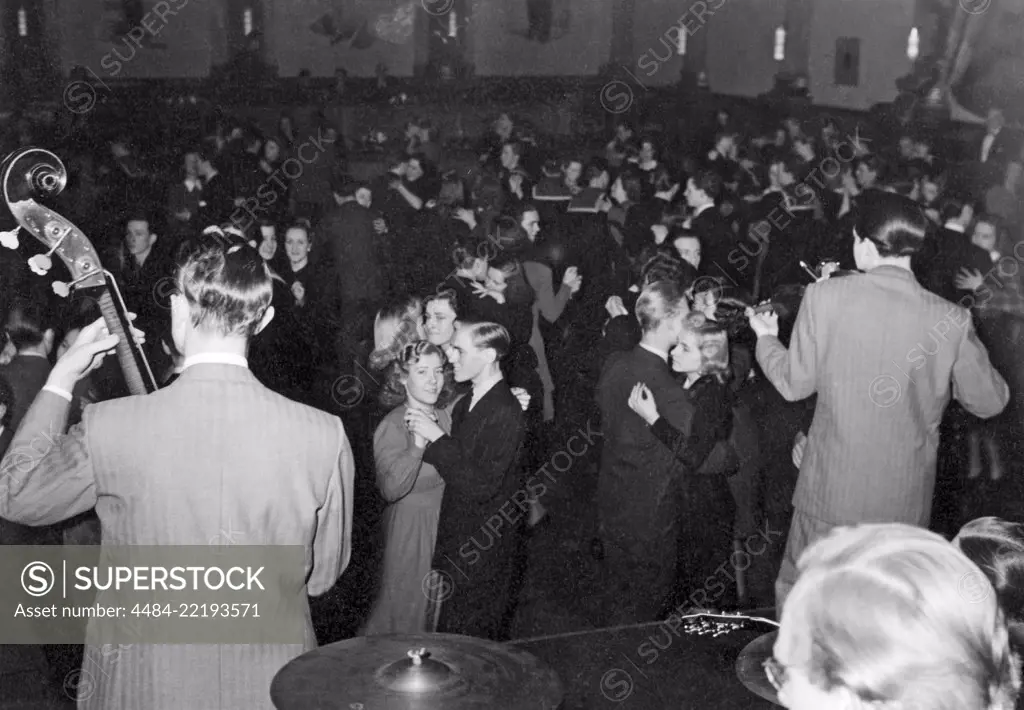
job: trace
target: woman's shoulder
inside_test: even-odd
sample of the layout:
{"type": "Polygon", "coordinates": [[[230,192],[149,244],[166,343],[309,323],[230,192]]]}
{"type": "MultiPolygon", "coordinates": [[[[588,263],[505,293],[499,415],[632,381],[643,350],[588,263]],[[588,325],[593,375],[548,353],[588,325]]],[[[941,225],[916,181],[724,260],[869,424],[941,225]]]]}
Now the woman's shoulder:
{"type": "Polygon", "coordinates": [[[404,417],[407,405],[402,403],[387,413],[377,426],[376,435],[379,436],[396,430],[400,427],[404,428],[404,417]]]}
{"type": "Polygon", "coordinates": [[[730,404],[732,397],[732,392],[728,380],[724,380],[715,374],[709,374],[701,377],[689,388],[691,398],[705,402],[719,404],[730,404]]]}

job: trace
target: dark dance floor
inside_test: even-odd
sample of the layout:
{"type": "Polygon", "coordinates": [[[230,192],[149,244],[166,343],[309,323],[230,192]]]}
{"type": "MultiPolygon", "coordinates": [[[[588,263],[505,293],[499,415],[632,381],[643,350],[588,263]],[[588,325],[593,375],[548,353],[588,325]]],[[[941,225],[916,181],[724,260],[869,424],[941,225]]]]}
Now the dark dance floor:
{"type": "MultiPolygon", "coordinates": [[[[512,633],[524,647],[555,668],[569,691],[566,710],[582,708],[736,707],[772,707],[743,688],[731,667],[743,646],[769,629],[738,630],[716,638],[671,633],[659,625],[595,633],[604,595],[599,578],[599,564],[588,554],[587,543],[592,533],[593,517],[587,502],[594,471],[573,469],[561,481],[555,498],[547,501],[552,520],[531,538],[529,566],[512,633]],[[655,639],[664,648],[650,668],[646,663],[655,639]],[[647,655],[639,655],[644,642],[647,655]]],[[[951,503],[936,507],[937,528],[953,531],[960,522],[986,513],[1024,521],[1024,457],[1016,452],[1008,458],[1007,474],[1001,482],[978,480],[953,484],[951,503]]],[[[29,646],[0,646],[0,710],[67,710],[74,706],[55,684],[48,682],[46,665],[41,649],[29,646]]],[[[775,542],[760,556],[751,558],[746,578],[749,608],[773,605],[772,586],[788,527],[789,506],[796,470],[768,479],[765,493],[766,532],[775,542]]],[[[316,604],[325,612],[323,643],[352,637],[373,595],[367,584],[373,556],[357,550],[369,550],[370,532],[363,531],[352,564],[338,585],[316,604]]],[[[957,469],[963,461],[946,453],[944,470],[957,469]]]]}
{"type": "Polygon", "coordinates": [[[721,710],[768,710],[777,706],[756,696],[738,681],[735,672],[736,659],[748,643],[769,631],[770,627],[734,630],[719,635],[689,633],[685,627],[661,622],[630,627],[547,636],[515,643],[516,647],[529,652],[546,663],[558,673],[566,692],[561,710],[597,710],[616,707],[625,710],[652,710],[688,708],[715,708],[721,710]]]}

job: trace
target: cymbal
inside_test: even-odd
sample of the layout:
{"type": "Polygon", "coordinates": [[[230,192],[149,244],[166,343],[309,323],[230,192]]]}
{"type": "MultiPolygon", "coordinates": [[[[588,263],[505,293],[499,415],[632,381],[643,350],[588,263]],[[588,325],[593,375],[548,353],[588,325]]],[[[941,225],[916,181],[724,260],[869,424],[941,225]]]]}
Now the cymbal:
{"type": "Polygon", "coordinates": [[[773,655],[773,648],[778,632],[772,631],[750,642],[741,652],[736,663],[736,672],[739,679],[746,688],[761,697],[781,706],[776,691],[768,679],[763,666],[764,662],[773,655]]]}
{"type": "Polygon", "coordinates": [[[451,710],[486,707],[496,710],[555,710],[563,700],[564,690],[556,674],[529,653],[491,641],[453,634],[419,634],[415,635],[384,635],[355,638],[321,647],[294,659],[278,672],[271,686],[271,699],[278,710],[326,710],[341,709],[432,710],[436,708],[451,710]]]}

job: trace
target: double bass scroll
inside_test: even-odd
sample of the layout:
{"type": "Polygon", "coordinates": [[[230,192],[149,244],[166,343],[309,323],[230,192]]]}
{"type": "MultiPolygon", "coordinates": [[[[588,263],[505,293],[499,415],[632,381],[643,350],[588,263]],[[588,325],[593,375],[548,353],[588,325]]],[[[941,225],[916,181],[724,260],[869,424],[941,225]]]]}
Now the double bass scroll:
{"type": "MultiPolygon", "coordinates": [[[[61,296],[67,296],[71,289],[93,292],[109,331],[119,336],[116,352],[127,386],[132,394],[146,394],[157,389],[156,382],[144,353],[132,335],[127,313],[115,280],[103,266],[95,247],[79,228],[43,203],[55,197],[67,186],[67,172],[65,166],[55,154],[41,148],[27,147],[9,154],[0,166],[0,187],[5,202],[18,225],[47,247],[48,253],[34,256],[28,262],[36,274],[46,274],[52,266],[51,255],[55,253],[67,267],[72,279],[71,284],[53,283],[53,291],[61,296]]],[[[15,231],[0,234],[0,243],[15,250],[18,245],[15,231]]]]}

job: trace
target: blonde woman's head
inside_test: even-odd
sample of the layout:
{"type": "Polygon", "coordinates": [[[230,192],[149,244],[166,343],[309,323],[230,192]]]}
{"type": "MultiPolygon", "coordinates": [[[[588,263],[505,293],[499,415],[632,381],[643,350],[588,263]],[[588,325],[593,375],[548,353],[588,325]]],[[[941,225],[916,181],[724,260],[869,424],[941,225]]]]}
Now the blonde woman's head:
{"type": "Polygon", "coordinates": [[[377,313],[374,323],[374,349],[369,358],[369,363],[373,369],[382,370],[390,365],[406,346],[423,338],[423,305],[420,299],[414,297],[392,303],[377,313]]]}
{"type": "Polygon", "coordinates": [[[684,318],[679,343],[670,351],[673,371],[701,377],[712,376],[724,383],[730,377],[729,343],[728,333],[724,325],[709,319],[699,312],[693,312],[684,318]]]}
{"type": "Polygon", "coordinates": [[[840,710],[875,707],[898,710],[1012,710],[1020,682],[1017,658],[1011,653],[1006,624],[990,582],[966,556],[941,537],[922,529],[896,523],[842,528],[810,547],[799,560],[799,578],[785,605],[773,660],[780,701],[791,710],[840,710]]]}

